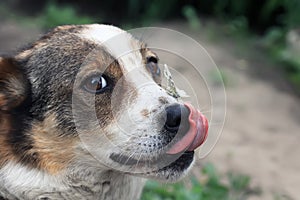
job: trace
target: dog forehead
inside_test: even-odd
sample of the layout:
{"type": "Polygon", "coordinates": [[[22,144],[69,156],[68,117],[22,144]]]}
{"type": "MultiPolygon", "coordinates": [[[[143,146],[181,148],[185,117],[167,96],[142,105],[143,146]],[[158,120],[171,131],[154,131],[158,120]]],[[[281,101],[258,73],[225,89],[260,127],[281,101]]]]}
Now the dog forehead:
{"type": "Polygon", "coordinates": [[[91,41],[102,47],[118,61],[123,72],[129,72],[139,67],[143,67],[143,58],[140,50],[142,46],[141,42],[140,42],[133,38],[133,36],[127,32],[121,29],[114,26],[108,25],[104,25],[94,24],[92,25],[87,25],[79,34],[81,38],[91,41]]]}

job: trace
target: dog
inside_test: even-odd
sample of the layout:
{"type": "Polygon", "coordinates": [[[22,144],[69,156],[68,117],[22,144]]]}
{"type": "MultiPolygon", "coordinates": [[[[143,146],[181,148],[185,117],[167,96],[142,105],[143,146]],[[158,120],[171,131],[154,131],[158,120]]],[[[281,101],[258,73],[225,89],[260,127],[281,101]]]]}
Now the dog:
{"type": "Polygon", "coordinates": [[[115,199],[130,200],[139,199],[145,180],[153,179],[165,182],[175,182],[185,176],[190,169],[194,160],[194,150],[202,144],[207,136],[208,123],[206,118],[190,104],[180,102],[161,86],[162,73],[158,65],[159,57],[142,42],[115,26],[93,24],[91,25],[69,25],[57,27],[43,36],[35,42],[19,50],[13,55],[0,56],[0,199],[44,199],[115,199]]]}

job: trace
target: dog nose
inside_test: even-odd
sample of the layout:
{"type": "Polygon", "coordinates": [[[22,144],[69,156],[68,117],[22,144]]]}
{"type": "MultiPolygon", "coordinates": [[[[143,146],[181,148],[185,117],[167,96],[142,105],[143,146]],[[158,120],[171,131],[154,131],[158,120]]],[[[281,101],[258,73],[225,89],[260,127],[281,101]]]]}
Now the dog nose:
{"type": "Polygon", "coordinates": [[[187,122],[188,125],[189,110],[186,106],[179,104],[174,104],[170,105],[165,108],[166,114],[166,121],[164,127],[167,131],[174,133],[177,133],[180,127],[181,126],[185,126],[186,122],[187,122]]]}

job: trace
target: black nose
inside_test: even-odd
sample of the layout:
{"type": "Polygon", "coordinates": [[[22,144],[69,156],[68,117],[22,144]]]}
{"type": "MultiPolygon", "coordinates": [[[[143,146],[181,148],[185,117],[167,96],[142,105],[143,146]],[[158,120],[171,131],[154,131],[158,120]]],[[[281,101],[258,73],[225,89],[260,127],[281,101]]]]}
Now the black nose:
{"type": "Polygon", "coordinates": [[[166,114],[166,121],[164,127],[167,131],[174,133],[176,133],[180,130],[178,129],[187,129],[188,123],[189,111],[187,107],[183,105],[179,104],[173,104],[165,108],[166,114]]]}

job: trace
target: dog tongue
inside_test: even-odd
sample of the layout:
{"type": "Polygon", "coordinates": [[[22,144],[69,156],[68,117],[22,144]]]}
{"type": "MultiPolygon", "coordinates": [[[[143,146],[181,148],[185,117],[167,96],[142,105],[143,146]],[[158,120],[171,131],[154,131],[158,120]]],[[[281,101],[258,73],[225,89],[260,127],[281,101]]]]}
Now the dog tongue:
{"type": "Polygon", "coordinates": [[[189,124],[190,126],[188,131],[183,137],[183,138],[173,145],[166,153],[169,154],[176,154],[180,153],[184,151],[192,151],[194,150],[202,144],[205,140],[207,136],[208,128],[208,121],[206,117],[197,110],[194,108],[189,104],[185,103],[185,105],[189,110],[190,111],[189,118],[189,124]]]}

